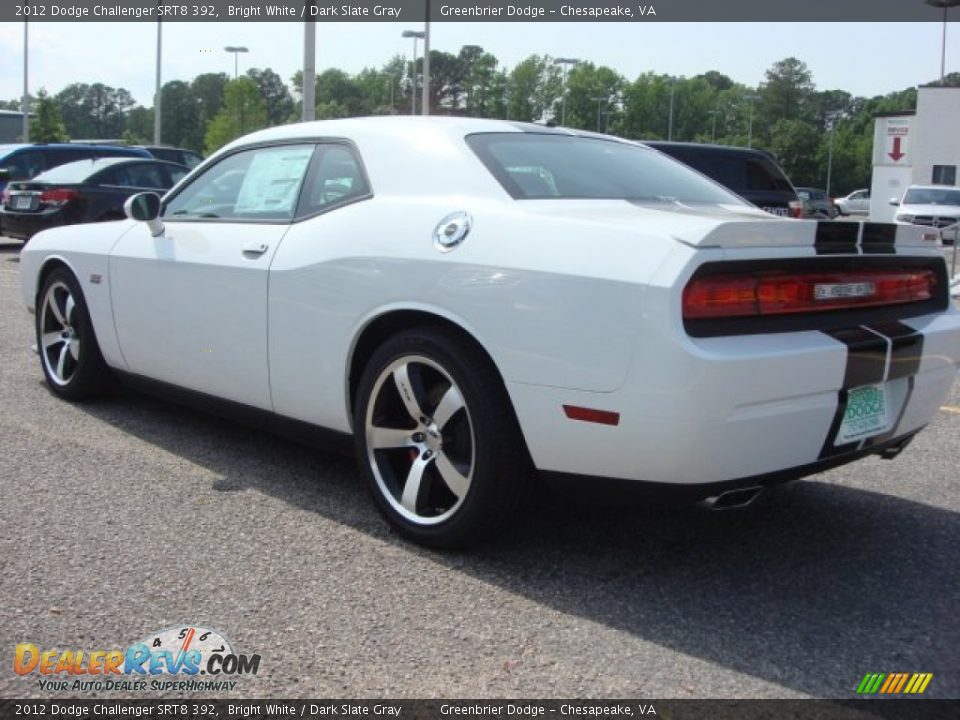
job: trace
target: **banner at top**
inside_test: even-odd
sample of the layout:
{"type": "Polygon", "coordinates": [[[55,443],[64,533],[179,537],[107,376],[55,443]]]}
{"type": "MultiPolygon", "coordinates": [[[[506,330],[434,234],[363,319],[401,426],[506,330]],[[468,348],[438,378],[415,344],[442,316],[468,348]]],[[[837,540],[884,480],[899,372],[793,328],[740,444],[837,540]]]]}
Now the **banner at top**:
{"type": "MultiPolygon", "coordinates": [[[[386,0],[382,2],[314,0],[201,0],[197,2],[177,2],[170,0],[65,0],[61,2],[8,1],[0,4],[0,21],[59,22],[91,21],[206,22],[301,22],[310,19],[320,22],[394,21],[413,22],[428,19],[435,22],[842,22],[923,22],[942,21],[946,11],[921,0],[806,0],[800,3],[781,0],[650,0],[646,2],[623,0],[540,0],[513,2],[498,0],[386,0]]],[[[960,18],[960,7],[946,15],[951,23],[960,18]]]]}

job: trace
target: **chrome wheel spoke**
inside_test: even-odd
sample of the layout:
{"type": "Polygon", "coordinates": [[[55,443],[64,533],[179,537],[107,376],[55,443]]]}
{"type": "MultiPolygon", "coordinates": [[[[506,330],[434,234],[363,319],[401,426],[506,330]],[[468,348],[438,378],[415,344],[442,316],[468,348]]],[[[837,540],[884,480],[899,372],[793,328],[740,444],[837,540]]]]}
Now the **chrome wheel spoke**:
{"type": "Polygon", "coordinates": [[[48,302],[47,304],[54,316],[57,322],[63,327],[67,326],[66,320],[57,302],[56,294],[52,289],[48,296],[48,302]]]}
{"type": "Polygon", "coordinates": [[[68,294],[65,303],[64,316],[64,320],[68,326],[71,324],[71,320],[75,306],[75,302],[72,294],[68,294]]]}
{"type": "Polygon", "coordinates": [[[65,342],[61,332],[56,331],[42,334],[41,342],[43,349],[50,349],[54,344],[65,342]]]}
{"type": "Polygon", "coordinates": [[[463,497],[469,488],[470,480],[455,467],[446,454],[441,451],[436,458],[436,467],[441,477],[449,489],[458,499],[463,497]]]}
{"type": "Polygon", "coordinates": [[[416,458],[411,465],[403,489],[401,500],[401,505],[412,513],[417,514],[417,501],[419,496],[425,469],[432,459],[424,459],[422,455],[416,458]]]}
{"type": "Polygon", "coordinates": [[[375,449],[384,449],[408,447],[413,445],[410,430],[373,426],[372,431],[371,445],[375,449]]]}
{"type": "Polygon", "coordinates": [[[59,355],[56,368],[56,375],[61,380],[66,380],[64,373],[66,360],[69,354],[69,349],[68,344],[65,343],[61,349],[59,355]]]}
{"type": "Polygon", "coordinates": [[[464,407],[464,401],[456,385],[451,384],[439,402],[433,414],[433,420],[437,427],[442,430],[450,419],[455,414],[464,407]]]}
{"type": "Polygon", "coordinates": [[[68,346],[71,357],[76,361],[79,361],[79,339],[74,337],[69,340],[68,346]]]}
{"type": "Polygon", "coordinates": [[[411,418],[418,422],[424,416],[414,390],[409,373],[410,364],[402,364],[393,371],[393,378],[402,401],[407,411],[411,418]]]}

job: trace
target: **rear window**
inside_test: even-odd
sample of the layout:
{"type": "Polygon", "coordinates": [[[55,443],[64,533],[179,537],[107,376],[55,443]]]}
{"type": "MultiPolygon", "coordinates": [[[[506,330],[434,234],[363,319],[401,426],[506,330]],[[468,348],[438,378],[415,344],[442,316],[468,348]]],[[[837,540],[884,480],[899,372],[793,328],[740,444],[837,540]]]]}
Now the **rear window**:
{"type": "Polygon", "coordinates": [[[645,201],[744,204],[740,199],[674,161],[647,148],[611,140],[555,134],[521,133],[470,134],[465,140],[509,194],[516,199],[619,199],[645,201]]]}
{"type": "Polygon", "coordinates": [[[81,160],[61,165],[38,175],[35,180],[39,182],[60,183],[80,183],[84,181],[96,171],[102,169],[102,165],[96,165],[94,160],[81,160]]]}

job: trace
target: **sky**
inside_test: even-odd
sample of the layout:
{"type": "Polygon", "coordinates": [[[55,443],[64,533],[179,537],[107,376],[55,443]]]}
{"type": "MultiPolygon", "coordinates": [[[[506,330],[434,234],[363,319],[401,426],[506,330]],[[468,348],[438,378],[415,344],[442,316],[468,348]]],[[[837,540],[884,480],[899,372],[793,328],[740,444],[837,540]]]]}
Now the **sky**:
{"type": "MultiPolygon", "coordinates": [[[[580,58],[611,67],[630,80],[645,71],[689,77],[715,69],[746,85],[756,86],[772,63],[791,55],[807,63],[818,89],[840,89],[862,96],[876,96],[934,80],[940,76],[941,23],[492,23],[446,22],[431,24],[432,49],[456,53],[464,44],[479,44],[510,68],[533,53],[580,58]]],[[[130,90],[137,102],[151,106],[155,79],[156,23],[44,23],[31,23],[29,30],[30,92],[44,88],[53,95],[72,82],[99,82],[130,90]]],[[[248,46],[250,53],[240,56],[240,69],[271,67],[286,81],[301,67],[303,32],[300,23],[164,23],[162,80],[189,80],[201,72],[234,72],[233,56],[222,50],[227,45],[248,46]]],[[[399,37],[404,29],[423,29],[420,23],[317,23],[317,70],[335,66],[353,73],[368,65],[378,67],[396,54],[410,56],[413,42],[399,37]]],[[[6,60],[0,66],[0,99],[17,99],[23,92],[23,23],[0,23],[0,51],[6,60]]],[[[960,72],[960,22],[948,24],[946,72],[960,72]]]]}

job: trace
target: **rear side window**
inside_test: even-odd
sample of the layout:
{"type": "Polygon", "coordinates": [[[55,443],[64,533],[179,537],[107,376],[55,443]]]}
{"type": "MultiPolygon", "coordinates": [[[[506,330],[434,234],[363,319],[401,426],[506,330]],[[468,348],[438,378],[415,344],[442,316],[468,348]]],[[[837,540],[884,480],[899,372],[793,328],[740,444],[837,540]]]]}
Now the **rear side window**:
{"type": "Polygon", "coordinates": [[[764,158],[746,159],[747,190],[756,191],[772,191],[793,193],[793,189],[790,183],[777,166],[770,160],[764,158]]]}
{"type": "Polygon", "coordinates": [[[524,133],[492,133],[467,136],[467,143],[509,194],[516,199],[621,199],[638,201],[743,204],[742,200],[693,172],[687,167],[648,148],[605,139],[554,134],[524,133]]]}
{"type": "Polygon", "coordinates": [[[42,172],[45,168],[45,163],[42,155],[39,151],[31,150],[17,153],[5,159],[2,166],[10,171],[11,180],[24,180],[32,178],[42,172]]]}
{"type": "Polygon", "coordinates": [[[370,189],[359,160],[348,146],[336,144],[320,145],[319,154],[312,167],[306,184],[298,213],[301,217],[318,213],[348,202],[369,196],[370,189]]]}
{"type": "Polygon", "coordinates": [[[166,184],[159,168],[155,165],[144,163],[127,164],[113,168],[113,183],[123,187],[142,188],[164,188],[166,184]]]}

